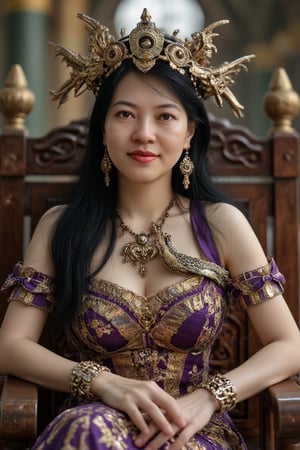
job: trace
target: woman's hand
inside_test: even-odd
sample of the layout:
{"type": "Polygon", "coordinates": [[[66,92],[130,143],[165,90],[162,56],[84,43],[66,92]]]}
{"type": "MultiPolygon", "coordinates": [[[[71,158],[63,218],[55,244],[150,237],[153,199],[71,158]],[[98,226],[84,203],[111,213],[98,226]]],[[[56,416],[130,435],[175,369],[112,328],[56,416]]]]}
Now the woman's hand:
{"type": "Polygon", "coordinates": [[[162,389],[153,381],[135,380],[123,377],[107,372],[103,372],[92,380],[91,390],[94,395],[100,398],[103,402],[112,407],[125,412],[140,431],[139,438],[141,443],[146,442],[158,433],[163,442],[167,442],[172,437],[176,431],[182,429],[186,424],[180,403],[162,389]]]}
{"type": "Polygon", "coordinates": [[[161,431],[155,422],[151,421],[148,426],[150,432],[146,435],[142,433],[136,438],[135,443],[137,446],[142,447],[146,445],[145,450],[154,450],[158,449],[164,444],[168,442],[168,449],[173,450],[180,450],[190,439],[195,433],[203,429],[203,428],[209,421],[213,413],[217,410],[219,406],[217,401],[211,393],[205,389],[198,389],[192,393],[179,398],[176,401],[180,411],[185,420],[185,426],[181,427],[176,424],[168,417],[172,427],[172,435],[166,436],[166,434],[161,431]]]}

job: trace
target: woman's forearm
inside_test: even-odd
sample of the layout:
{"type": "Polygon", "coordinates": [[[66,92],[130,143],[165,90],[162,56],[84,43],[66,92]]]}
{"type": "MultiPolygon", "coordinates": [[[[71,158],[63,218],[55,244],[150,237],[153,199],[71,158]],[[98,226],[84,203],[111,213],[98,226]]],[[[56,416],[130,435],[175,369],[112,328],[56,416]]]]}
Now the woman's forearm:
{"type": "Polygon", "coordinates": [[[0,372],[10,374],[38,384],[47,388],[65,392],[70,392],[70,379],[72,368],[75,366],[76,362],[67,359],[28,339],[18,339],[6,344],[2,342],[0,349],[0,372]]]}
{"type": "Polygon", "coordinates": [[[238,367],[230,371],[226,375],[236,388],[238,396],[238,401],[244,400],[258,393],[266,388],[291,376],[300,371],[300,359],[299,340],[293,342],[289,341],[276,341],[265,346],[238,367]]]}

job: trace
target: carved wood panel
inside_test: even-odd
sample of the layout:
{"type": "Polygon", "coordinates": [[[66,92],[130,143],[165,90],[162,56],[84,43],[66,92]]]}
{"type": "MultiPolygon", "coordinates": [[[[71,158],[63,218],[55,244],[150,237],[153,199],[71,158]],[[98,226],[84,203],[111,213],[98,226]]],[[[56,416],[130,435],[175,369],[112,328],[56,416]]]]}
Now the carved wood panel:
{"type": "Polygon", "coordinates": [[[215,175],[225,176],[232,175],[236,176],[270,175],[272,168],[270,164],[270,143],[266,140],[253,135],[249,130],[241,126],[233,125],[228,121],[224,120],[217,120],[211,117],[211,135],[209,157],[211,172],[215,175]]]}
{"type": "Polygon", "coordinates": [[[86,148],[87,138],[87,120],[73,122],[67,126],[59,128],[40,138],[29,139],[27,153],[27,172],[31,174],[53,174],[57,175],[62,174],[73,174],[78,172],[86,148]]]}

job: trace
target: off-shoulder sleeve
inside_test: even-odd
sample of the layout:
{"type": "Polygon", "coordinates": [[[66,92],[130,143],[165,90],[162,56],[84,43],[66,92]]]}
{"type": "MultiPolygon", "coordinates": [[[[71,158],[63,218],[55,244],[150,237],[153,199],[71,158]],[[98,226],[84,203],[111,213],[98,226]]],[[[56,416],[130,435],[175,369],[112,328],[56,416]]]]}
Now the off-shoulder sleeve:
{"type": "Polygon", "coordinates": [[[11,292],[8,301],[19,301],[27,305],[34,306],[51,312],[54,300],[54,279],[48,275],[38,271],[31,267],[24,267],[22,263],[18,262],[15,266],[12,273],[7,278],[2,286],[1,291],[9,290],[10,288],[11,292]]]}
{"type": "Polygon", "coordinates": [[[280,272],[274,258],[268,258],[268,264],[257,269],[242,274],[232,279],[229,288],[229,297],[235,301],[239,301],[241,308],[245,309],[249,306],[261,303],[278,295],[283,293],[284,291],[283,285],[285,281],[284,275],[280,272]]]}

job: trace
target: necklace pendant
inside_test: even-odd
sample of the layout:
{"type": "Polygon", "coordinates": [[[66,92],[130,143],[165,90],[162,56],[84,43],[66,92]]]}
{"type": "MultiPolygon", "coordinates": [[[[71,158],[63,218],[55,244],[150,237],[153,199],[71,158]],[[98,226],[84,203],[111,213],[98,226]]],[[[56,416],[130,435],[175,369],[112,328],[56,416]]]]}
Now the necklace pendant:
{"type": "Polygon", "coordinates": [[[134,266],[139,265],[139,274],[144,278],[147,274],[147,270],[146,263],[150,262],[154,258],[159,254],[159,248],[156,241],[151,242],[150,239],[152,235],[156,234],[156,228],[161,229],[166,219],[169,215],[169,210],[173,207],[175,200],[172,199],[160,218],[157,223],[152,223],[150,233],[142,232],[138,234],[133,232],[124,222],[118,212],[117,217],[119,220],[119,226],[123,233],[127,232],[135,237],[135,242],[129,242],[124,245],[121,251],[121,255],[124,263],[129,262],[134,266]]]}
{"type": "Polygon", "coordinates": [[[121,254],[123,257],[123,262],[131,262],[132,265],[135,266],[139,263],[139,274],[144,278],[147,274],[147,269],[145,264],[149,262],[157,256],[159,251],[156,243],[150,242],[148,235],[144,233],[140,233],[140,234],[136,236],[136,242],[130,242],[124,245],[122,249],[121,254]]]}

